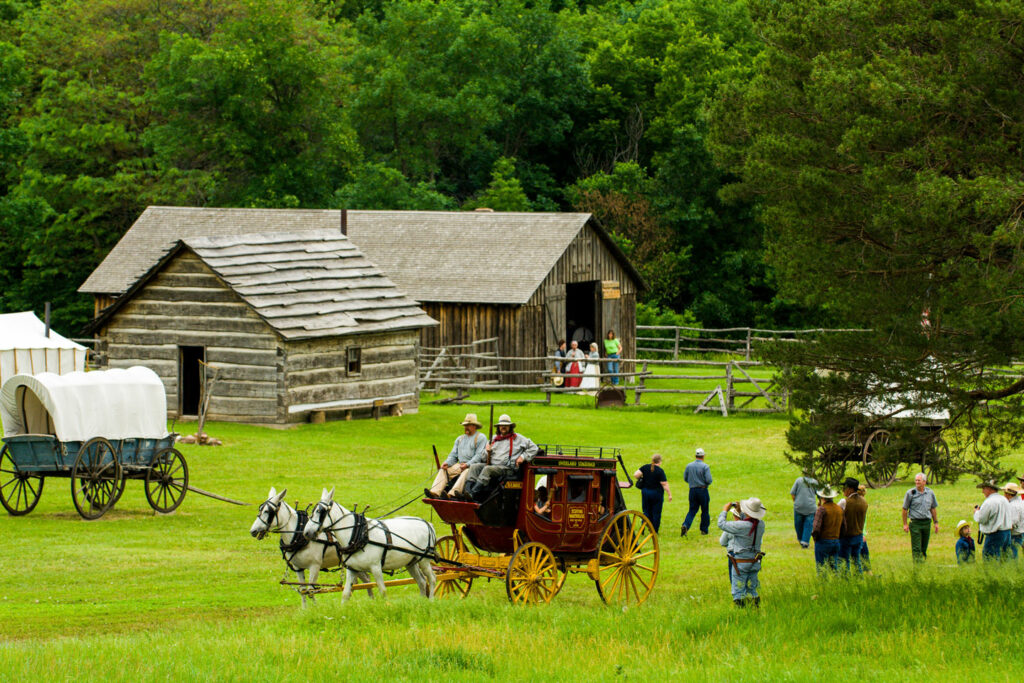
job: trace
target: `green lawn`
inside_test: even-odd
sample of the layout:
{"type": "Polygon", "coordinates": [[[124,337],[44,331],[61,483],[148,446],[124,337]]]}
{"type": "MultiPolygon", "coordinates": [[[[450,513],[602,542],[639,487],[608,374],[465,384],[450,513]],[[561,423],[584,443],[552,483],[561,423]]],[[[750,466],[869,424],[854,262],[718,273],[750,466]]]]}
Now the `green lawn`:
{"type": "MultiPolygon", "coordinates": [[[[952,527],[982,498],[970,481],[936,487],[942,526],[926,567],[914,570],[898,513],[907,482],[869,493],[868,535],[875,572],[867,579],[819,581],[810,554],[795,543],[788,490],[797,473],[783,458],[786,417],[692,415],[687,412],[580,407],[508,406],[524,434],[538,441],[621,446],[631,468],[660,452],[677,498],[664,509],[661,575],[648,603],[626,611],[606,607],[585,575],[571,575],[551,606],[519,608],[508,605],[502,582],[477,580],[466,600],[425,602],[412,587],[393,587],[386,602],[357,595],[344,607],[337,595],[322,596],[316,606],[302,611],[297,595],[276,584],[285,569],[272,538],[258,543],[247,534],[256,509],[231,506],[191,494],[173,516],[153,516],[137,482],[131,482],[116,509],[97,522],[81,522],[72,508],[68,480],[49,480],[38,508],[25,518],[0,517],[0,672],[6,681],[50,677],[96,680],[200,680],[365,679],[665,679],[682,676],[722,680],[808,680],[841,676],[887,680],[919,675],[943,681],[1012,676],[1013,653],[1020,622],[1014,611],[1024,586],[1016,567],[958,569],[954,564],[952,527]],[[727,500],[758,494],[770,509],[760,613],[741,612],[730,603],[725,558],[716,536],[679,538],[678,529],[686,510],[682,470],[695,446],[705,447],[713,471],[712,510],[716,514],[727,500]]],[[[435,472],[429,446],[448,450],[466,407],[424,405],[418,415],[280,430],[212,423],[207,430],[225,442],[222,448],[183,447],[195,486],[254,503],[262,502],[270,486],[288,487],[288,501],[304,504],[318,497],[322,486],[336,486],[339,502],[379,505],[409,499],[435,472]]],[[[402,512],[429,515],[430,508],[417,502],[402,512]]],[[[639,495],[627,490],[627,504],[639,509],[639,495]]]]}

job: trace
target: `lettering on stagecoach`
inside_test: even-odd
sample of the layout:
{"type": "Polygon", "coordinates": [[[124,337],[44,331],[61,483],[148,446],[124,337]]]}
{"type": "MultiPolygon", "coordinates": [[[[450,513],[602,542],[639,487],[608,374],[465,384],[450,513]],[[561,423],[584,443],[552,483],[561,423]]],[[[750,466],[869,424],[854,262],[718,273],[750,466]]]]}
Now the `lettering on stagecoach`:
{"type": "Polygon", "coordinates": [[[562,467],[587,467],[591,468],[595,467],[599,463],[593,462],[573,460],[560,460],[557,464],[562,467]]]}
{"type": "Polygon", "coordinates": [[[522,489],[523,485],[522,481],[507,481],[503,483],[503,488],[508,489],[522,489]]]}
{"type": "Polygon", "coordinates": [[[586,514],[585,505],[569,505],[566,523],[566,528],[569,530],[581,530],[585,527],[586,514]]]}

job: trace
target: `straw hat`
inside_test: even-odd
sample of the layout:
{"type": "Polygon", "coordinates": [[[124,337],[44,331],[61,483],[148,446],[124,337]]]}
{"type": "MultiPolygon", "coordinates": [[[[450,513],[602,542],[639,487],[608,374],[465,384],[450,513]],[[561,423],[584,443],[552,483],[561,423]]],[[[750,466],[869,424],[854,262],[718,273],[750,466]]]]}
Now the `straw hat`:
{"type": "Polygon", "coordinates": [[[565,379],[560,375],[556,375],[552,377],[552,382],[553,386],[559,387],[563,385],[565,379]]]}
{"type": "Polygon", "coordinates": [[[1007,483],[1003,488],[1004,493],[1010,493],[1014,495],[1020,495],[1021,491],[1020,487],[1015,483],[1007,483]]]}
{"type": "Polygon", "coordinates": [[[484,427],[475,413],[467,413],[467,414],[461,425],[464,426],[472,424],[480,428],[484,427]]]}
{"type": "Polygon", "coordinates": [[[959,538],[961,530],[965,527],[970,527],[970,522],[966,520],[960,520],[956,526],[955,535],[959,538]]]}
{"type": "Polygon", "coordinates": [[[508,414],[502,414],[495,426],[506,426],[515,427],[515,423],[513,422],[508,414]]]}
{"type": "Polygon", "coordinates": [[[838,494],[830,485],[826,485],[825,487],[815,492],[821,498],[830,500],[835,498],[838,494]]]}
{"type": "Polygon", "coordinates": [[[740,501],[739,505],[742,513],[748,516],[759,520],[763,519],[767,511],[758,497],[752,497],[746,500],[740,501]]]}

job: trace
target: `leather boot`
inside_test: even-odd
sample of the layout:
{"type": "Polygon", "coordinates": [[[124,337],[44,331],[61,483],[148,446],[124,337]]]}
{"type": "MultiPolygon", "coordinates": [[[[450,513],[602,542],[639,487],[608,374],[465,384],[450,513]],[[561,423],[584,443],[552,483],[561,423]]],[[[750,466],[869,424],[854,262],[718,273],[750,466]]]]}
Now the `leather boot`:
{"type": "Polygon", "coordinates": [[[681,537],[685,537],[689,528],[685,525],[681,525],[681,537]]]}
{"type": "Polygon", "coordinates": [[[734,604],[738,607],[742,608],[746,606],[744,600],[740,599],[734,599],[734,604]]]}
{"type": "Polygon", "coordinates": [[[759,608],[760,602],[760,597],[758,596],[753,598],[753,604],[755,608],[759,608]]]}

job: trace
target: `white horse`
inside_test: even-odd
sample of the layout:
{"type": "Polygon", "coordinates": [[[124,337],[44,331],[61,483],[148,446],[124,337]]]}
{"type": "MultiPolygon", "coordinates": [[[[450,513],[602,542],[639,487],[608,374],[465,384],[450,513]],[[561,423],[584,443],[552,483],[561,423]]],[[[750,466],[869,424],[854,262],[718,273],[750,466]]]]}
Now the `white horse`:
{"type": "Polygon", "coordinates": [[[345,585],[342,598],[344,602],[350,598],[354,579],[358,572],[371,572],[381,595],[386,596],[383,573],[405,568],[416,582],[422,595],[431,600],[434,596],[436,580],[430,561],[435,552],[436,535],[432,524],[422,518],[412,517],[398,517],[384,521],[364,517],[346,509],[333,500],[334,488],[329,491],[324,489],[320,500],[311,513],[304,530],[305,537],[310,540],[321,533],[326,533],[338,543],[342,562],[346,569],[345,585]]]}
{"type": "MultiPolygon", "coordinates": [[[[300,525],[300,515],[284,501],[287,489],[278,492],[271,486],[267,500],[259,506],[258,516],[251,526],[250,534],[258,540],[262,540],[270,532],[280,533],[280,544],[283,558],[288,566],[295,572],[300,583],[305,583],[305,570],[309,570],[309,583],[315,584],[321,569],[338,566],[340,562],[335,545],[328,542],[325,533],[312,540],[307,540],[300,525]]],[[[306,592],[300,591],[303,607],[307,604],[306,592]]],[[[369,575],[364,572],[360,574],[360,581],[369,581],[369,575]]],[[[372,589],[368,589],[369,596],[373,597],[372,589]]],[[[310,595],[310,601],[315,599],[310,595]]]]}

